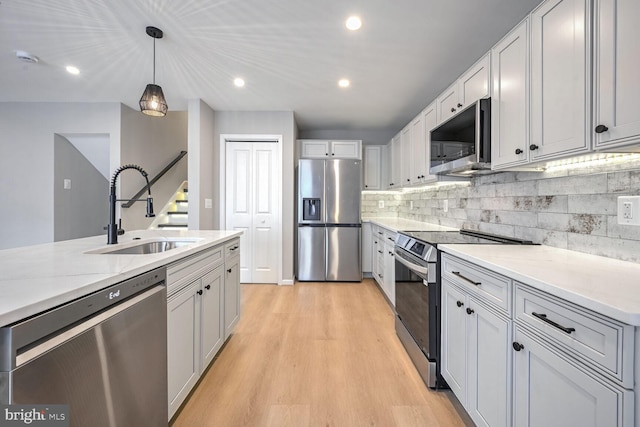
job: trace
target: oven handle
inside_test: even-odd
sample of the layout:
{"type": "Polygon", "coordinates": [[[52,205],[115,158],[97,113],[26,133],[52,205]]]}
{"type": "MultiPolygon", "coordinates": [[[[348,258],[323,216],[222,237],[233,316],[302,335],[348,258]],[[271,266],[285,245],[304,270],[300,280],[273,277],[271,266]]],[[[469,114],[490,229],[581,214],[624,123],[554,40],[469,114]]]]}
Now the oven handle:
{"type": "Polygon", "coordinates": [[[396,255],[395,259],[411,270],[416,271],[414,272],[420,273],[426,276],[428,273],[428,267],[421,266],[411,262],[407,260],[397,251],[395,251],[396,255]]]}

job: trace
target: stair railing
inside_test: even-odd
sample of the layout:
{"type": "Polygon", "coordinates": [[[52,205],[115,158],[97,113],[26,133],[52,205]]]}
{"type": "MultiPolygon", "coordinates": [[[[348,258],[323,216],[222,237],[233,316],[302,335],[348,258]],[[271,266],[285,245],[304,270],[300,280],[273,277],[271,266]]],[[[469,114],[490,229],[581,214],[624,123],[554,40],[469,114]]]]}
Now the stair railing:
{"type": "MultiPolygon", "coordinates": [[[[182,150],[178,155],[175,159],[174,159],[153,178],[149,182],[149,186],[151,186],[156,182],[167,172],[180,160],[187,154],[187,151],[182,150]]],[[[147,189],[146,185],[132,197],[130,201],[121,205],[122,208],[128,208],[132,206],[140,197],[147,189]]]]}

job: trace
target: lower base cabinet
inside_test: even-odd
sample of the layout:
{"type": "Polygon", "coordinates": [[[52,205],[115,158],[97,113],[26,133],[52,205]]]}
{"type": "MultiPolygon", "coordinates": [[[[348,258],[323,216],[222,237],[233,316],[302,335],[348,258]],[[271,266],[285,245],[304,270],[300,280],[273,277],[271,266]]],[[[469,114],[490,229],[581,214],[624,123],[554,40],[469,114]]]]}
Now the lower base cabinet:
{"type": "Polygon", "coordinates": [[[628,409],[633,407],[634,396],[632,391],[623,389],[583,369],[573,361],[569,361],[554,351],[530,334],[516,326],[514,337],[514,426],[531,427],[564,427],[568,426],[595,427],[603,426],[612,427],[633,426],[633,412],[628,409]]]}
{"type": "Polygon", "coordinates": [[[477,426],[496,426],[505,427],[511,425],[510,353],[511,322],[503,315],[499,315],[461,289],[443,279],[442,290],[443,301],[442,314],[442,374],[458,399],[477,426]]]}
{"type": "Polygon", "coordinates": [[[169,420],[173,417],[203,373],[211,363],[226,340],[232,333],[239,319],[240,312],[239,259],[239,240],[235,239],[230,242],[192,256],[168,266],[167,334],[168,392],[169,420]]]}

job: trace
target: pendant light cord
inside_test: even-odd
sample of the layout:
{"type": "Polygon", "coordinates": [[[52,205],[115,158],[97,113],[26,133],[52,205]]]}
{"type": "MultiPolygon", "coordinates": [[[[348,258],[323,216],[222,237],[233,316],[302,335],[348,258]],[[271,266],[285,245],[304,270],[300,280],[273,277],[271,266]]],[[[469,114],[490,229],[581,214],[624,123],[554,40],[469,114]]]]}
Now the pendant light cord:
{"type": "Polygon", "coordinates": [[[156,39],[154,37],[153,40],[153,83],[155,86],[155,78],[156,54],[156,47],[155,49],[156,42],[155,44],[156,39]]]}

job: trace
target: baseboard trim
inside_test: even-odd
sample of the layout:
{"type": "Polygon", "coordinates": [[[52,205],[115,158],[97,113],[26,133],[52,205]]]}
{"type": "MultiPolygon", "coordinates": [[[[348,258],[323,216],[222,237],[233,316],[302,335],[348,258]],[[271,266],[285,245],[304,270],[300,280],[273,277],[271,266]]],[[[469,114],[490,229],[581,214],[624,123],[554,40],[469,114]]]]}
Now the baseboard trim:
{"type": "Polygon", "coordinates": [[[290,279],[284,279],[278,284],[281,285],[285,285],[290,286],[294,285],[294,280],[290,279]]]}

